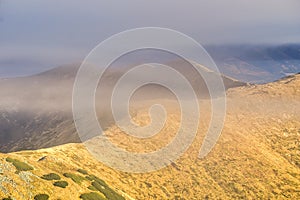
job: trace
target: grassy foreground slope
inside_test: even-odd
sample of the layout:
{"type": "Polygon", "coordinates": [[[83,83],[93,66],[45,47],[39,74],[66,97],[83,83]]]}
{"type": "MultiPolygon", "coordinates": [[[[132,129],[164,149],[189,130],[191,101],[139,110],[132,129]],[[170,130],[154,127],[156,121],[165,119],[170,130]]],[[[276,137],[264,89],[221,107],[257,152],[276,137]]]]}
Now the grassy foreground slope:
{"type": "MultiPolygon", "coordinates": [[[[5,154],[0,154],[0,198],[32,199],[39,194],[49,195],[49,199],[77,199],[84,198],[83,194],[94,193],[89,195],[99,198],[116,199],[120,198],[133,199],[300,199],[300,75],[295,75],[276,82],[263,85],[246,86],[228,90],[227,114],[222,134],[219,141],[211,153],[203,159],[198,159],[199,149],[206,131],[209,114],[204,111],[209,110],[209,102],[201,101],[203,114],[195,141],[181,158],[171,165],[158,171],[142,174],[133,174],[120,172],[110,168],[94,159],[88,152],[83,144],[69,144],[46,149],[5,154]],[[69,184],[59,183],[53,184],[58,181],[64,181],[69,184]]],[[[124,134],[121,130],[114,126],[107,130],[106,134],[116,143],[131,151],[140,152],[148,152],[159,148],[172,138],[178,127],[180,115],[175,111],[169,114],[166,127],[156,136],[148,140],[139,141],[124,134]],[[147,143],[147,149],[142,143],[147,143]]],[[[146,114],[142,112],[137,114],[135,120],[142,124],[149,120],[146,114]]],[[[94,138],[90,143],[96,142],[98,138],[94,138]]]]}

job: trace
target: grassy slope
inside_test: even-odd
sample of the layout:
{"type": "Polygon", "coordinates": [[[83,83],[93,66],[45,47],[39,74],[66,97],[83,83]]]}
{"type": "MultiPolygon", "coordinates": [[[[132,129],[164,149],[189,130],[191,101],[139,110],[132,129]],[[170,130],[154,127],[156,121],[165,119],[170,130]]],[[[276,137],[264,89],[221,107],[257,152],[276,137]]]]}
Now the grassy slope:
{"type": "MultiPolygon", "coordinates": [[[[4,188],[0,189],[0,196],[5,197],[3,191],[7,190],[15,199],[21,199],[41,193],[47,193],[51,199],[79,199],[80,194],[93,191],[87,189],[91,182],[84,179],[80,185],[63,176],[64,173],[72,173],[83,176],[77,169],[84,169],[102,179],[116,191],[128,198],[145,199],[201,199],[205,198],[214,199],[229,199],[236,198],[255,199],[259,198],[268,199],[282,198],[299,199],[300,195],[300,88],[300,75],[265,85],[243,87],[229,90],[228,95],[227,115],[224,128],[220,139],[213,151],[204,159],[197,159],[198,152],[206,129],[206,121],[209,117],[204,114],[200,123],[199,131],[196,140],[184,155],[173,165],[155,172],[143,174],[131,174],[119,172],[105,166],[90,156],[83,144],[69,144],[47,149],[10,153],[9,157],[25,162],[34,167],[34,170],[15,174],[16,170],[12,164],[5,161],[7,154],[0,154],[1,183],[4,188]],[[51,173],[55,173],[70,184],[65,188],[54,187],[51,181],[43,180],[38,177],[51,173]],[[42,156],[47,156],[44,160],[37,162],[42,156]]],[[[125,142],[133,142],[129,149],[137,152],[153,150],[163,145],[152,140],[148,142],[149,149],[145,150],[141,144],[131,138],[127,138],[118,128],[112,127],[107,133],[116,142],[122,146],[125,142]]],[[[175,111],[169,122],[170,127],[156,137],[160,141],[168,140],[178,123],[178,116],[175,111]]],[[[145,120],[142,113],[140,119],[145,120]]],[[[202,103],[209,107],[207,102],[202,103]]]]}

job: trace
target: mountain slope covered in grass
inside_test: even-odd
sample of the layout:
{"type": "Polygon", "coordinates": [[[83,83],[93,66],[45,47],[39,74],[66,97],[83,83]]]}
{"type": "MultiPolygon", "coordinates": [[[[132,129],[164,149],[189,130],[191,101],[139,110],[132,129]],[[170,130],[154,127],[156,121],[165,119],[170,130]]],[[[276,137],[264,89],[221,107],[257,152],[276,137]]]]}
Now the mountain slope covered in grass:
{"type": "MultiPolygon", "coordinates": [[[[91,156],[83,144],[67,144],[51,148],[29,151],[23,151],[6,154],[0,154],[0,198],[31,199],[38,195],[45,195],[52,199],[78,199],[90,196],[100,199],[229,199],[300,199],[300,193],[300,75],[294,75],[270,84],[245,86],[231,89],[227,92],[227,114],[221,137],[212,152],[206,157],[202,159],[198,158],[199,149],[206,131],[209,118],[209,100],[201,100],[202,110],[199,129],[194,142],[183,156],[166,168],[153,172],[141,174],[134,174],[121,172],[108,167],[91,156]]],[[[125,134],[117,127],[112,125],[105,133],[113,142],[129,151],[138,152],[149,152],[162,147],[172,138],[178,127],[180,117],[178,111],[170,109],[168,115],[166,126],[157,136],[144,140],[138,140],[125,134]]],[[[150,120],[148,114],[142,110],[133,117],[137,123],[144,124],[150,120]]],[[[97,144],[97,138],[93,138],[84,144],[97,144]]]]}

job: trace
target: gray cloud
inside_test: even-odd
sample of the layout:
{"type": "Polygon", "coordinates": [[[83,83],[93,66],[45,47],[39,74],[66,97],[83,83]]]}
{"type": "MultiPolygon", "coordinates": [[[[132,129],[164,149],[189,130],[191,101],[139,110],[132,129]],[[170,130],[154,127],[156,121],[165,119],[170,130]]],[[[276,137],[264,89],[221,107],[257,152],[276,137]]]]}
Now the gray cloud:
{"type": "MultiPolygon", "coordinates": [[[[82,0],[47,0],[43,1],[37,0],[18,1],[14,0],[0,0],[0,31],[0,42],[2,47],[16,48],[16,52],[26,51],[33,55],[43,53],[49,56],[49,48],[62,53],[52,59],[71,63],[75,56],[80,58],[97,44],[111,35],[127,29],[146,26],[156,26],[174,29],[187,34],[203,44],[233,44],[248,43],[252,44],[271,43],[289,43],[300,42],[300,2],[296,0],[239,0],[181,1],[177,0],[151,1],[129,0],[118,1],[82,0]]],[[[1,54],[7,50],[0,48],[1,54]]],[[[50,61],[49,65],[58,63],[50,61]]]]}

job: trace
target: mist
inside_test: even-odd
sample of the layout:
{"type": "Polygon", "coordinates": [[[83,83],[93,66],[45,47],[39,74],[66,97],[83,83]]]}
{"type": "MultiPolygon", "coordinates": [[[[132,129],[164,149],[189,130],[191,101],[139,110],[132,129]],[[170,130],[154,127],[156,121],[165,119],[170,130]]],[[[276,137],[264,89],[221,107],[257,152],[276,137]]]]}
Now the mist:
{"type": "Polygon", "coordinates": [[[52,0],[39,1],[35,0],[22,1],[10,0],[1,0],[0,5],[0,77],[27,75],[54,67],[58,65],[80,61],[100,42],[114,34],[133,28],[150,26],[170,28],[187,34],[203,45],[252,44],[277,44],[300,43],[300,2],[296,0],[280,1],[282,0],[244,1],[231,0],[193,1],[185,2],[168,0],[143,2],[136,0],[114,1],[94,1],[68,0],[64,1],[52,0]]]}

